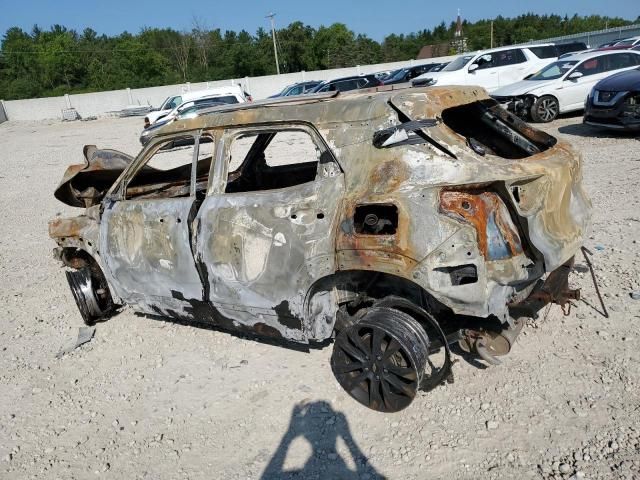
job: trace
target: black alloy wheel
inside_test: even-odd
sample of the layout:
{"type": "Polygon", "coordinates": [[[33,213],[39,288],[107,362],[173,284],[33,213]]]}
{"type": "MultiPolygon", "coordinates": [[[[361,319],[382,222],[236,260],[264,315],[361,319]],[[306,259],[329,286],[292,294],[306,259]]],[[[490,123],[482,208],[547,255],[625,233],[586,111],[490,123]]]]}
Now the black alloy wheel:
{"type": "Polygon", "coordinates": [[[336,339],[331,360],[332,370],[341,386],[356,400],[369,408],[382,412],[397,412],[409,406],[415,397],[422,381],[428,356],[429,340],[422,326],[411,316],[399,310],[383,307],[375,307],[368,310],[359,322],[346,328],[339,333],[336,339]]]}

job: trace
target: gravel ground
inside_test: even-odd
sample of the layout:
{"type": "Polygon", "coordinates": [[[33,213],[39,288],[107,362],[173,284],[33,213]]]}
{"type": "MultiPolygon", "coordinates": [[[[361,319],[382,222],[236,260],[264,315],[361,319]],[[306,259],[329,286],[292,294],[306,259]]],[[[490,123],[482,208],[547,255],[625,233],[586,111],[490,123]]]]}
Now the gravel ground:
{"type": "Polygon", "coordinates": [[[640,237],[640,144],[637,139],[599,134],[580,124],[580,117],[569,117],[543,128],[566,139],[583,153],[585,182],[594,204],[593,228],[585,244],[591,251],[610,317],[604,318],[587,272],[576,272],[571,283],[582,288],[583,298],[567,317],[555,306],[527,326],[513,350],[500,367],[486,367],[460,359],[455,365],[456,382],[419,397],[410,408],[393,415],[380,414],[363,408],[341,391],[329,368],[330,347],[302,352],[214,331],[140,317],[127,310],[97,328],[94,340],[57,360],[58,349],[76,337],[81,321],[61,269],[49,254],[54,245],[47,237],[47,221],[58,213],[78,213],[54,200],[52,193],[67,164],[82,161],[82,145],[91,143],[135,153],[142,122],[137,118],[68,123],[7,123],[0,125],[0,213],[4,223],[0,240],[0,478],[229,479],[263,478],[522,479],[640,479],[640,300],[631,298],[632,292],[640,292],[640,264],[637,241],[640,237]]]}

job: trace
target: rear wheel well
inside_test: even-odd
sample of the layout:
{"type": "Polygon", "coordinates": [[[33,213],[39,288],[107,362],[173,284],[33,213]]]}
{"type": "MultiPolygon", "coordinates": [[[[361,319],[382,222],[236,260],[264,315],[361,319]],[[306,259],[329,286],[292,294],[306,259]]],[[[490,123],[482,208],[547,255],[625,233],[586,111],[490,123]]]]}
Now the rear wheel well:
{"type": "Polygon", "coordinates": [[[317,281],[310,289],[306,301],[306,310],[308,321],[315,322],[318,317],[318,309],[314,308],[314,298],[326,296],[327,292],[333,292],[334,304],[331,314],[335,314],[336,320],[333,327],[339,329],[348,318],[357,316],[359,312],[373,305],[375,301],[388,297],[400,297],[437,316],[451,312],[451,310],[428,293],[424,288],[408,279],[387,273],[367,270],[348,270],[338,272],[317,281]]]}

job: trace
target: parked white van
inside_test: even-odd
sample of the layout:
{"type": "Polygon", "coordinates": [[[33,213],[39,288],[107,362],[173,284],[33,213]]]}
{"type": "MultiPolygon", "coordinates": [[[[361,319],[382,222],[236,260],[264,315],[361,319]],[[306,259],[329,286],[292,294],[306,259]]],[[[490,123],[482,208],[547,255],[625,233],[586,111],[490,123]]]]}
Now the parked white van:
{"type": "Polygon", "coordinates": [[[413,80],[413,86],[438,85],[478,85],[490,92],[502,86],[517,82],[551,62],[557,60],[557,51],[554,44],[541,44],[515,47],[513,46],[497,48],[463,55],[455,59],[439,72],[427,72],[413,80]]]}
{"type": "Polygon", "coordinates": [[[603,50],[578,53],[564,57],[548,65],[529,78],[501,88],[492,92],[492,97],[502,104],[505,108],[523,118],[530,116],[534,122],[550,122],[559,114],[583,109],[587,97],[592,88],[598,81],[615,73],[640,66],[640,52],[629,50],[603,50]]]}
{"type": "Polygon", "coordinates": [[[179,95],[170,96],[164,101],[159,109],[150,112],[145,116],[144,123],[145,129],[160,119],[166,116],[175,109],[184,103],[204,98],[208,98],[230,96],[234,96],[238,102],[224,102],[227,103],[242,103],[248,100],[240,86],[237,85],[218,87],[186,93],[179,95]]]}

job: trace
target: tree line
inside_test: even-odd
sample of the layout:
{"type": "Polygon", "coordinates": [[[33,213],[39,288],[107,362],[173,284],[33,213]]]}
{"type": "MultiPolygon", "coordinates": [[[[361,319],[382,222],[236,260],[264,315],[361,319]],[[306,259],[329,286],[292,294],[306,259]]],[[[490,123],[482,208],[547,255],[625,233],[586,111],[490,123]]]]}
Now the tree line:
{"type": "MultiPolygon", "coordinates": [[[[138,34],[124,33],[114,36],[100,35],[89,27],[79,32],[56,24],[47,31],[35,25],[30,33],[17,27],[8,29],[2,39],[0,50],[0,99],[16,99],[159,85],[276,74],[271,32],[260,27],[255,34],[208,28],[195,20],[190,31],[179,31],[172,29],[144,28],[138,34]]],[[[341,23],[315,28],[298,21],[276,31],[281,73],[308,71],[413,59],[424,45],[446,42],[452,39],[455,31],[455,21],[448,25],[442,22],[434,28],[407,34],[390,34],[380,43],[363,34],[357,34],[341,23]]],[[[502,17],[462,23],[469,50],[488,48],[490,43],[490,25],[493,20],[493,45],[497,46],[631,24],[640,20],[630,21],[618,17],[538,15],[530,13],[513,18],[502,17]]]]}

